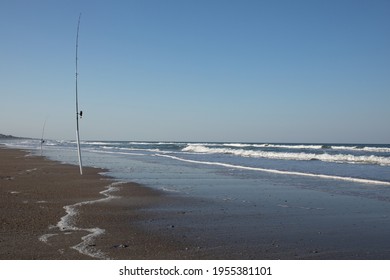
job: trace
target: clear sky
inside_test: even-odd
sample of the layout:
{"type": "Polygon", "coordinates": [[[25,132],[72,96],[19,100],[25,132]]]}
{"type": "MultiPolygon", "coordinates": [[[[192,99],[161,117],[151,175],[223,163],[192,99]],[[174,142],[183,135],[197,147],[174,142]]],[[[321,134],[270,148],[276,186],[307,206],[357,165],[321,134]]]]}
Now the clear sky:
{"type": "Polygon", "coordinates": [[[106,1],[66,0],[0,0],[0,133],[41,138],[43,124],[47,118],[45,137],[55,139],[75,139],[75,44],[78,15],[82,13],[79,38],[79,104],[85,115],[80,123],[81,140],[198,141],[390,143],[390,1],[372,0],[167,0],[114,0],[106,1]]]}

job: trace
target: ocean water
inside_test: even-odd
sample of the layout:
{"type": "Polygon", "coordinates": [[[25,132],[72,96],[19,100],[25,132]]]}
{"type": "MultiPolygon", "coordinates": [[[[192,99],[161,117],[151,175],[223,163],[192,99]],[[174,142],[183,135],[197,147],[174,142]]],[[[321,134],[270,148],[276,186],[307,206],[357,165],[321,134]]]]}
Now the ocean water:
{"type": "MultiPolygon", "coordinates": [[[[108,169],[107,174],[121,181],[136,182],[165,192],[173,197],[178,196],[191,199],[194,203],[181,202],[159,205],[152,209],[146,209],[154,218],[139,225],[151,230],[200,245],[199,247],[230,250],[229,258],[311,258],[320,251],[322,258],[390,258],[390,246],[387,239],[390,234],[390,145],[368,144],[223,143],[163,142],[102,141],[84,141],[81,145],[84,165],[108,169]]],[[[9,147],[28,149],[35,153],[65,163],[78,165],[75,141],[64,141],[46,140],[41,151],[40,140],[12,140],[1,140],[9,147]]]]}

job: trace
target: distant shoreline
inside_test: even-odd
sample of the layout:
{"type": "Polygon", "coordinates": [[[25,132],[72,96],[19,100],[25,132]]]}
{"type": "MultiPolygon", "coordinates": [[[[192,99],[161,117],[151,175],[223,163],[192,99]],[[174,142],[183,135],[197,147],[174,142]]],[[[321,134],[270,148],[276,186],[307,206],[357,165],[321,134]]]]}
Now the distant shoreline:
{"type": "Polygon", "coordinates": [[[32,138],[24,137],[19,137],[11,135],[7,135],[3,134],[0,133],[0,139],[30,139],[32,138]]]}

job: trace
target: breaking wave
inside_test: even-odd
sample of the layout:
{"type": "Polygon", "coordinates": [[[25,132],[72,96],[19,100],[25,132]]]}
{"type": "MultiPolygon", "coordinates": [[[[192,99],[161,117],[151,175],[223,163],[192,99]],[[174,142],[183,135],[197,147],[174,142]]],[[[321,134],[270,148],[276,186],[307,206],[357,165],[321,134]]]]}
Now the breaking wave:
{"type": "Polygon", "coordinates": [[[199,144],[190,144],[181,150],[185,152],[208,154],[229,154],[242,157],[262,158],[284,160],[318,160],[326,162],[349,163],[370,164],[374,164],[386,166],[390,166],[390,158],[381,156],[371,155],[363,155],[341,154],[319,153],[297,152],[285,152],[269,151],[250,149],[239,149],[211,147],[199,144]]]}

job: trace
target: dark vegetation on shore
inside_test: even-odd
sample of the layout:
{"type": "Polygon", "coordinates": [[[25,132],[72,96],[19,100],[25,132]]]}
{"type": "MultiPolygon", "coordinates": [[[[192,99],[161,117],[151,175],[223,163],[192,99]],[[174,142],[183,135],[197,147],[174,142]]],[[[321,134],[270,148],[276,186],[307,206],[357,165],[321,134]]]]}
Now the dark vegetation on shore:
{"type": "Polygon", "coordinates": [[[12,135],[8,135],[2,134],[0,132],[0,139],[23,139],[26,137],[17,137],[12,135]]]}

